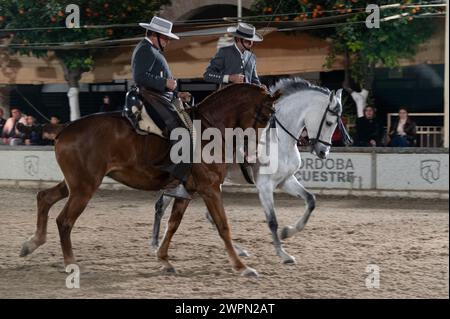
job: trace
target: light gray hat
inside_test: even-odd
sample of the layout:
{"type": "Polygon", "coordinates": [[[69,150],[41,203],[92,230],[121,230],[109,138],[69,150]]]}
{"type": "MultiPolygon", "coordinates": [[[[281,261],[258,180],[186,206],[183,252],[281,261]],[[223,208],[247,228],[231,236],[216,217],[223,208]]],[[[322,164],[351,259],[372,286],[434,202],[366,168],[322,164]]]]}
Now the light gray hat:
{"type": "Polygon", "coordinates": [[[233,36],[251,41],[257,42],[261,42],[263,39],[263,37],[257,33],[255,27],[249,24],[245,23],[239,23],[237,27],[228,27],[227,32],[232,34],[233,36]]]}
{"type": "Polygon", "coordinates": [[[173,39],[179,40],[178,36],[172,33],[172,29],[173,23],[160,17],[154,16],[151,21],[150,23],[139,23],[140,26],[146,29],[166,36],[173,39]]]}

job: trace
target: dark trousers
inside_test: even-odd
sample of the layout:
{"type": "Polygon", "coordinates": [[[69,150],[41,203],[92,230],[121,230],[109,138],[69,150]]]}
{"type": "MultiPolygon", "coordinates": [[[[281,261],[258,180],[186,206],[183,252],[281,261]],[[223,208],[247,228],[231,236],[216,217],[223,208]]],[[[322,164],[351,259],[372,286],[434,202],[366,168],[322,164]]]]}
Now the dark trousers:
{"type": "Polygon", "coordinates": [[[153,104],[145,103],[145,105],[147,112],[151,117],[154,121],[157,126],[163,131],[166,129],[169,132],[178,127],[183,126],[176,111],[174,110],[174,106],[170,103],[168,101],[166,106],[161,103],[155,103],[153,104]]]}
{"type": "Polygon", "coordinates": [[[407,147],[411,146],[409,141],[408,140],[406,136],[396,135],[395,135],[392,140],[391,145],[392,143],[392,147],[407,147]]]}
{"type": "MultiPolygon", "coordinates": [[[[167,133],[167,137],[170,139],[170,132],[174,129],[180,127],[184,127],[184,126],[174,106],[168,101],[162,97],[155,97],[154,93],[150,93],[145,90],[141,90],[141,93],[144,98],[146,110],[156,124],[162,131],[167,133]]],[[[186,182],[192,166],[192,162],[186,163],[182,162],[177,164],[173,163],[164,166],[161,169],[170,173],[176,178],[182,182],[186,182]]],[[[177,140],[170,140],[171,145],[171,147],[179,141],[177,140]]]]}

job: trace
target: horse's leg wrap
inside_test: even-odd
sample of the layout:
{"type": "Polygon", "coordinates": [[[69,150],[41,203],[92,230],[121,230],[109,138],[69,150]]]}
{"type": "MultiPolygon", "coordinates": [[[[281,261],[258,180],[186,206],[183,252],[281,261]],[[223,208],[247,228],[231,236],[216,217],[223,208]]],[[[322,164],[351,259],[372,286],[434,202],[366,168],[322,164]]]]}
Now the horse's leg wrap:
{"type": "Polygon", "coordinates": [[[284,228],[281,233],[281,238],[283,239],[291,237],[297,233],[304,229],[312,213],[315,208],[316,200],[314,195],[305,189],[301,183],[292,175],[282,186],[283,190],[293,196],[303,198],[306,203],[306,208],[305,212],[302,217],[297,220],[295,226],[288,226],[284,228]]]}
{"type": "Polygon", "coordinates": [[[281,241],[278,234],[278,224],[275,212],[273,194],[274,190],[272,186],[266,184],[263,186],[258,187],[260,201],[264,209],[266,216],[267,223],[271,232],[274,246],[277,254],[282,260],[283,263],[288,264],[295,263],[295,258],[287,253],[284,249],[281,241]]]}
{"type": "Polygon", "coordinates": [[[153,229],[151,246],[155,249],[157,249],[159,244],[159,240],[160,226],[162,218],[164,215],[165,211],[169,205],[173,198],[161,195],[155,205],[155,217],[153,229]]]}

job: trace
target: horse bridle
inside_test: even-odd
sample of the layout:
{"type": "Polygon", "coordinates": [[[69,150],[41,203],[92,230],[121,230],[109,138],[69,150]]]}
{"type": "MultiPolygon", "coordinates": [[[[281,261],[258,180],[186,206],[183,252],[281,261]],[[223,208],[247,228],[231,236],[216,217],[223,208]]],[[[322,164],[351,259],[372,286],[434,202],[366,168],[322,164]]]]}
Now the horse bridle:
{"type": "Polygon", "coordinates": [[[332,100],[333,94],[330,95],[330,100],[324,113],[321,120],[317,134],[315,138],[310,138],[309,140],[311,145],[313,146],[319,142],[327,146],[332,146],[332,144],[328,142],[321,140],[320,138],[323,126],[325,122],[328,113],[332,114],[338,118],[338,123],[341,122],[341,117],[338,113],[331,110],[330,107],[332,100]]]}
{"type": "MultiPolygon", "coordinates": [[[[328,113],[329,113],[337,117],[338,121],[338,128],[343,136],[343,141],[345,146],[349,145],[353,143],[353,141],[343,123],[341,115],[338,113],[330,109],[332,101],[332,97],[334,96],[333,91],[330,95],[329,101],[326,109],[322,117],[317,134],[315,138],[309,138],[310,144],[312,147],[319,142],[327,146],[332,146],[332,144],[328,142],[321,140],[320,138],[323,126],[325,122],[328,113]]],[[[278,123],[281,128],[298,143],[300,142],[300,138],[298,138],[287,129],[278,119],[275,114],[272,117],[272,127],[276,127],[273,124],[278,123]]]]}

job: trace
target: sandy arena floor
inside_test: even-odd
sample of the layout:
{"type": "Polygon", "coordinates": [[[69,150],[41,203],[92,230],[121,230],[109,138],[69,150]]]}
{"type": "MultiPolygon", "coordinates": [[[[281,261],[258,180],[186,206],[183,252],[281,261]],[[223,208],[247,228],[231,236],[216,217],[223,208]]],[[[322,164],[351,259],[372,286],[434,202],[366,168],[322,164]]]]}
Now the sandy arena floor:
{"type": "MultiPolygon", "coordinates": [[[[304,231],[285,242],[285,249],[298,260],[296,265],[283,265],[275,254],[262,209],[255,194],[225,194],[225,202],[235,241],[249,251],[251,256],[243,260],[250,266],[258,270],[261,276],[257,279],[244,278],[232,271],[218,233],[204,218],[204,203],[198,198],[192,202],[176,235],[169,253],[178,272],[175,276],[163,274],[153,252],[149,247],[149,238],[153,221],[153,209],[155,194],[133,191],[100,191],[92,201],[75,226],[72,236],[75,255],[82,268],[80,289],[66,289],[66,275],[63,271],[61,250],[55,220],[64,202],[58,203],[50,212],[48,242],[27,258],[19,258],[20,246],[34,232],[36,217],[35,190],[2,190],[0,196],[0,298],[206,298],[448,298],[449,234],[449,216],[448,201],[420,200],[318,198],[317,208],[304,231]],[[367,264],[376,264],[380,269],[380,289],[368,289],[365,285],[367,264]]],[[[303,202],[280,194],[277,199],[279,225],[291,225],[303,211],[303,202]]]]}

